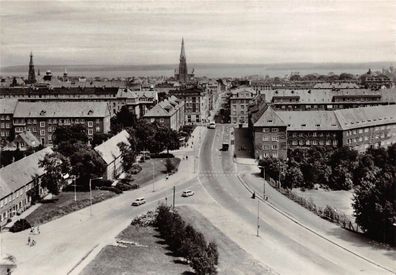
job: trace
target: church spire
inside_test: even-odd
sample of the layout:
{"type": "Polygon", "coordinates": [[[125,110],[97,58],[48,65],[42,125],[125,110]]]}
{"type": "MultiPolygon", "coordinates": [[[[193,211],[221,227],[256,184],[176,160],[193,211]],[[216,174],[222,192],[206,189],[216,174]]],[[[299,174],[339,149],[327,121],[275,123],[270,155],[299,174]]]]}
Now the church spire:
{"type": "Polygon", "coordinates": [[[36,81],[35,70],[33,62],[33,55],[31,51],[30,56],[29,68],[28,79],[28,83],[31,84],[35,83],[36,81]]]}
{"type": "Polygon", "coordinates": [[[180,59],[184,58],[185,59],[186,58],[185,53],[184,43],[184,39],[182,36],[181,48],[180,59]]]}

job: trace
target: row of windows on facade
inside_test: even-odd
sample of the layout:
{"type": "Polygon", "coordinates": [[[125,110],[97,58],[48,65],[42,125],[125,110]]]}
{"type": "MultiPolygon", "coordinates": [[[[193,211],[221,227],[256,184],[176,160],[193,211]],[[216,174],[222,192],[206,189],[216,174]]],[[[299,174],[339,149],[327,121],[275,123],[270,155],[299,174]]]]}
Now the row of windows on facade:
{"type": "Polygon", "coordinates": [[[307,146],[314,145],[320,145],[333,146],[337,146],[338,144],[338,140],[293,140],[288,142],[290,145],[297,146],[297,145],[300,146],[309,145],[307,146]]]}
{"type": "Polygon", "coordinates": [[[11,128],[11,124],[9,123],[7,123],[1,122],[0,127],[2,129],[10,129],[11,128]]]}
{"type": "MultiPolygon", "coordinates": [[[[60,125],[65,124],[63,125],[68,125],[72,123],[85,123],[86,120],[85,119],[81,119],[75,118],[77,119],[48,119],[47,121],[39,121],[40,127],[45,127],[46,122],[48,123],[46,124],[56,124],[60,125]]],[[[37,120],[35,119],[14,119],[14,124],[25,124],[25,120],[26,122],[26,124],[37,124],[37,120]]],[[[88,127],[93,127],[93,121],[89,120],[91,121],[87,121],[88,123],[88,127]]],[[[98,125],[100,123],[100,119],[96,119],[95,121],[98,125]]]]}
{"type": "Polygon", "coordinates": [[[1,131],[0,134],[1,137],[8,137],[10,135],[9,131],[1,131]]]}
{"type": "Polygon", "coordinates": [[[346,136],[350,136],[352,135],[364,133],[368,133],[370,130],[375,132],[380,131],[392,129],[396,129],[396,124],[394,125],[379,126],[373,127],[365,128],[350,130],[346,131],[346,136]]]}
{"type": "MultiPolygon", "coordinates": [[[[27,130],[32,132],[35,133],[37,132],[37,128],[35,127],[27,127],[29,128],[23,127],[15,127],[15,131],[16,133],[20,133],[27,130]]],[[[47,132],[50,133],[55,131],[56,127],[48,127],[47,132]]],[[[44,129],[40,129],[40,136],[44,136],[46,135],[46,131],[44,129]]],[[[94,130],[92,129],[88,129],[87,134],[89,135],[93,135],[94,130]]],[[[96,132],[100,132],[101,128],[98,126],[95,128],[96,132]]],[[[51,141],[52,139],[52,135],[48,135],[48,140],[51,141]]]]}
{"type": "Polygon", "coordinates": [[[2,198],[0,201],[0,208],[2,208],[13,201],[21,196],[28,191],[33,188],[33,183],[30,183],[20,189],[14,192],[6,197],[2,198]]]}
{"type": "MultiPolygon", "coordinates": [[[[244,111],[240,111],[240,114],[236,114],[238,113],[234,110],[232,111],[232,115],[245,115],[245,112],[244,111]]],[[[247,115],[247,114],[246,113],[246,115],[247,115]]]]}
{"type": "MultiPolygon", "coordinates": [[[[239,105],[240,109],[247,109],[248,105],[241,104],[239,105]]],[[[237,109],[237,105],[235,104],[232,105],[232,110],[236,110],[237,109]]]]}
{"type": "Polygon", "coordinates": [[[373,136],[374,137],[369,137],[367,136],[349,139],[347,139],[347,144],[350,144],[360,142],[372,140],[381,139],[390,138],[392,136],[396,136],[396,133],[388,133],[386,134],[382,133],[384,134],[373,136]]]}
{"type": "Polygon", "coordinates": [[[10,120],[10,115],[1,115],[0,118],[0,120],[10,120]]]}

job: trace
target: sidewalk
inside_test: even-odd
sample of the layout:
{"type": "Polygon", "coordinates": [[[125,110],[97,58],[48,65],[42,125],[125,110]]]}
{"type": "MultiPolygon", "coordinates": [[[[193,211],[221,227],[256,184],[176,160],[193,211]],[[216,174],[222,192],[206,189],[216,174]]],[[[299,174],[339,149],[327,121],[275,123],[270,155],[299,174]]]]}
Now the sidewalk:
{"type": "Polygon", "coordinates": [[[20,219],[24,219],[41,205],[41,203],[35,203],[37,204],[33,205],[19,215],[14,215],[16,216],[12,217],[12,221],[4,226],[4,228],[9,228],[13,226],[16,221],[20,219]]]}

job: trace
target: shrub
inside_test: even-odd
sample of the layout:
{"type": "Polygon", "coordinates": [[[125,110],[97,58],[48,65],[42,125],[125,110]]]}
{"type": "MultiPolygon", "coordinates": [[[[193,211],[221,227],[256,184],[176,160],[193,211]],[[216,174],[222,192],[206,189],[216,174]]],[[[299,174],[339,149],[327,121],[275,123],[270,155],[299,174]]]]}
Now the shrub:
{"type": "Polygon", "coordinates": [[[128,171],[132,174],[138,174],[142,169],[142,168],[139,164],[135,163],[136,164],[133,164],[131,169],[128,171]]]}
{"type": "Polygon", "coordinates": [[[151,158],[174,158],[175,156],[173,154],[169,153],[160,153],[158,154],[151,154],[151,158]]]}
{"type": "Polygon", "coordinates": [[[116,187],[108,186],[102,186],[101,188],[100,186],[100,190],[104,190],[111,191],[117,194],[119,194],[123,193],[123,191],[116,187]]]}
{"type": "Polygon", "coordinates": [[[95,179],[91,181],[92,188],[99,187],[107,186],[110,187],[113,183],[114,182],[110,180],[100,179],[95,179]]]}
{"type": "Polygon", "coordinates": [[[154,224],[158,229],[162,236],[173,251],[182,255],[188,260],[190,264],[197,274],[216,274],[216,265],[218,261],[218,255],[217,246],[213,241],[207,245],[204,235],[202,233],[198,232],[190,225],[185,225],[185,223],[177,212],[171,212],[170,207],[161,204],[157,209],[154,224]]]}
{"type": "Polygon", "coordinates": [[[143,214],[136,217],[132,220],[131,225],[136,225],[145,227],[154,225],[155,221],[155,213],[151,211],[149,211],[145,214],[143,214]]]}
{"type": "Polygon", "coordinates": [[[27,220],[23,219],[19,219],[10,227],[9,231],[15,233],[15,232],[19,232],[27,229],[32,227],[31,226],[30,224],[27,220]]]}
{"type": "Polygon", "coordinates": [[[167,158],[166,161],[165,165],[166,169],[167,172],[170,173],[174,170],[175,170],[176,167],[175,166],[171,159],[167,158]]]}

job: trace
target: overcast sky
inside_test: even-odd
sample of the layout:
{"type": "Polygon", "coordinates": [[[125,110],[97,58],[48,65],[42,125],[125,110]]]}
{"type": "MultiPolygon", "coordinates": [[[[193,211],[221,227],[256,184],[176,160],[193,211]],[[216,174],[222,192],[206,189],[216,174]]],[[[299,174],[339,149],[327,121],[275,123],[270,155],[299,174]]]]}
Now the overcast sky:
{"type": "Polygon", "coordinates": [[[35,55],[35,64],[173,64],[178,62],[181,37],[185,38],[187,61],[191,63],[251,63],[255,64],[297,62],[351,62],[396,61],[396,1],[336,1],[330,0],[262,1],[221,1],[217,0],[209,1],[109,1],[0,1],[0,59],[0,65],[27,65],[30,51],[35,55]]]}

